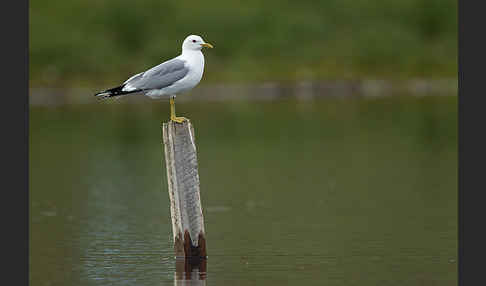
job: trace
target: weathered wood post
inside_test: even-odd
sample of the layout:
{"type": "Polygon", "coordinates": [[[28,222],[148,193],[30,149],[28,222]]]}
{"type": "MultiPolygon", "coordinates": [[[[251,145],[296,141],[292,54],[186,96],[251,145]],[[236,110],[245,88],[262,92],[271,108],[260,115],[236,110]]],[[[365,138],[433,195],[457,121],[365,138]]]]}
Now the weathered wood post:
{"type": "Polygon", "coordinates": [[[207,258],[206,247],[204,221],[200,199],[200,195],[199,180],[196,147],[195,143],[194,130],[189,120],[187,120],[182,123],[178,123],[171,121],[163,124],[162,128],[168,184],[175,255],[177,258],[207,258]]]}

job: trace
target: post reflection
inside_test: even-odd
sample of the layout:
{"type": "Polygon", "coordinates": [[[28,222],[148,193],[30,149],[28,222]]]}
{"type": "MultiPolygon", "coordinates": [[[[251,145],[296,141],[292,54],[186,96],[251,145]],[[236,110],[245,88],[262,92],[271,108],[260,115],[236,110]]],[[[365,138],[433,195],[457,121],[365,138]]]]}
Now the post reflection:
{"type": "Polygon", "coordinates": [[[207,259],[198,257],[196,258],[176,258],[176,271],[174,274],[174,285],[206,285],[207,261],[207,259]]]}

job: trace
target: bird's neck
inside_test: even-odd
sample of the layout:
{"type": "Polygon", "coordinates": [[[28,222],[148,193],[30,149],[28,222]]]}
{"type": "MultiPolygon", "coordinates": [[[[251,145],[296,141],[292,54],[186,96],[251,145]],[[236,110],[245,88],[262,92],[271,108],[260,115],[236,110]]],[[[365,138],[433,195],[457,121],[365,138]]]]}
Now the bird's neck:
{"type": "Polygon", "coordinates": [[[202,52],[199,50],[193,50],[187,49],[183,49],[182,52],[182,56],[193,57],[199,57],[203,56],[202,52]]]}
{"type": "Polygon", "coordinates": [[[181,58],[187,61],[189,65],[200,68],[203,68],[204,64],[204,57],[203,53],[199,50],[186,50],[182,52],[181,58]]]}

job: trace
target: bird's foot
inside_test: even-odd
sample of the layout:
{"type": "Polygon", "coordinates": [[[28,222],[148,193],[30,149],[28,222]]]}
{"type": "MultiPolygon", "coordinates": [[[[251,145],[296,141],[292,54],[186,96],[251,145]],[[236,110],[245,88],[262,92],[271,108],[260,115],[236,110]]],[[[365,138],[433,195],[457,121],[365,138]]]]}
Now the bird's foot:
{"type": "Polygon", "coordinates": [[[187,118],[183,117],[171,117],[170,120],[175,122],[178,123],[183,123],[184,121],[188,120],[187,118]]]}

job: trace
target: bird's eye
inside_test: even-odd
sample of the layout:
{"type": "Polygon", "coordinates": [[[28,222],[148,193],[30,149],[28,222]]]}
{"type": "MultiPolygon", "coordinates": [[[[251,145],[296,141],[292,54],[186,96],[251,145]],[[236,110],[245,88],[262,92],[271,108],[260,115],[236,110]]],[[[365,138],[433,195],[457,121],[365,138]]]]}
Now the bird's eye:
{"type": "Polygon", "coordinates": [[[197,41],[194,39],[191,41],[194,43],[197,41]]]}

